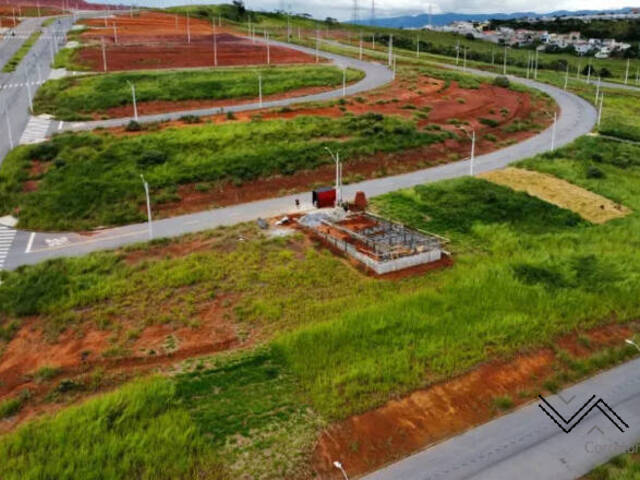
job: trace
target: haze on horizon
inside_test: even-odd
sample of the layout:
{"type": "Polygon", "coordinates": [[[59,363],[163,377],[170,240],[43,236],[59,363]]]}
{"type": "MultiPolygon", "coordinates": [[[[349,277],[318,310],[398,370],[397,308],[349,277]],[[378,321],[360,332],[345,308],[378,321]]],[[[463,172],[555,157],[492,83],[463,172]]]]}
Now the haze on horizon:
{"type": "MultiPolygon", "coordinates": [[[[431,3],[433,13],[507,13],[533,11],[541,14],[559,10],[588,10],[615,9],[639,6],[618,0],[541,0],[532,5],[530,1],[522,0],[510,0],[506,2],[499,0],[442,0],[432,3],[419,0],[375,0],[376,16],[378,18],[427,13],[431,3]]],[[[331,7],[321,0],[244,0],[247,7],[254,10],[272,11],[283,7],[295,13],[307,13],[317,18],[333,17],[342,20],[352,19],[353,5],[352,0],[333,0],[331,7]]],[[[119,4],[127,4],[131,1],[136,5],[154,7],[165,7],[188,4],[208,4],[231,3],[231,0],[89,0],[92,3],[119,4]]],[[[371,0],[359,0],[359,18],[370,18],[371,0]]]]}

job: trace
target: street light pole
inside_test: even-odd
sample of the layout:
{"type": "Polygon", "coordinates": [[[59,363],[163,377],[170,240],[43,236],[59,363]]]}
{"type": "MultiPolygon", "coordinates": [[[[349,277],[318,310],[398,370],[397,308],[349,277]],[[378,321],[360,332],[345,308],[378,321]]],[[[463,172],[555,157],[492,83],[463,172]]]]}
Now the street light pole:
{"type": "Polygon", "coordinates": [[[33,105],[31,93],[31,89],[29,83],[29,79],[27,74],[25,71],[25,84],[27,89],[29,105],[30,105],[30,109],[33,113],[33,105]]]}
{"type": "Polygon", "coordinates": [[[103,68],[104,72],[107,72],[107,63],[106,50],[104,38],[103,36],[101,44],[102,48],[103,64],[103,68]]]}
{"type": "Polygon", "coordinates": [[[505,44],[504,52],[503,71],[503,75],[506,75],[507,73],[507,45],[505,44]]]}
{"type": "MultiPolygon", "coordinates": [[[[568,86],[569,74],[569,64],[567,64],[566,75],[565,74],[564,90],[566,91],[568,86]]],[[[597,103],[597,98],[596,101],[597,103]]]]}
{"type": "Polygon", "coordinates": [[[145,181],[144,176],[140,173],[140,177],[143,183],[145,191],[147,207],[148,221],[148,227],[149,239],[153,239],[152,221],[151,210],[149,190],[149,184],[145,181]]]}
{"type": "Polygon", "coordinates": [[[600,96],[600,102],[599,106],[597,124],[599,128],[600,125],[602,116],[603,108],[604,97],[604,93],[603,92],[600,96]]]}
{"type": "Polygon", "coordinates": [[[259,105],[261,109],[263,107],[263,103],[262,84],[262,75],[260,72],[258,77],[259,85],[259,105]]]}
{"type": "Polygon", "coordinates": [[[212,21],[213,34],[213,38],[214,58],[214,66],[218,67],[218,56],[217,47],[216,28],[215,23],[216,22],[212,21]]]}
{"type": "Polygon", "coordinates": [[[346,77],[347,69],[345,66],[343,69],[343,80],[342,84],[343,88],[342,95],[344,97],[346,97],[346,77]]]}
{"type": "Polygon", "coordinates": [[[342,203],[342,199],[341,184],[342,183],[341,178],[342,174],[340,161],[339,156],[339,152],[333,153],[327,146],[325,148],[335,162],[336,166],[336,187],[335,185],[336,193],[336,202],[338,205],[342,203]]]}
{"type": "Polygon", "coordinates": [[[133,104],[134,114],[134,118],[137,122],[138,118],[138,115],[136,97],[135,89],[135,85],[129,81],[127,81],[131,88],[132,94],[133,104]]]}
{"type": "Polygon", "coordinates": [[[337,461],[334,461],[333,463],[334,467],[341,471],[342,474],[344,478],[344,480],[349,480],[349,479],[341,463],[337,461]]]}
{"type": "Polygon", "coordinates": [[[470,176],[474,176],[474,169],[475,153],[475,149],[476,137],[475,130],[473,130],[472,133],[472,144],[471,148],[470,167],[470,176]]]}
{"type": "Polygon", "coordinates": [[[389,47],[388,58],[388,65],[391,66],[392,66],[393,58],[393,35],[390,35],[389,47]]]}

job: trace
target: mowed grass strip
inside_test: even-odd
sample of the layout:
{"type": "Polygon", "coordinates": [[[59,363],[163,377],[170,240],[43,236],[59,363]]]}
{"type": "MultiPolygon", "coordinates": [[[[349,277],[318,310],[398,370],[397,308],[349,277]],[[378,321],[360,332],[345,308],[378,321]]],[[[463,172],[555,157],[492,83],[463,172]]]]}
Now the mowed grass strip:
{"type": "MultiPolygon", "coordinates": [[[[333,66],[295,66],[297,67],[235,68],[171,71],[136,72],[80,76],[48,81],[39,89],[34,101],[34,111],[39,114],[45,113],[54,115],[61,120],[83,120],[92,118],[90,114],[105,114],[110,108],[133,104],[130,83],[135,85],[137,102],[161,101],[172,102],[191,100],[214,100],[259,98],[259,75],[262,76],[263,95],[267,96],[309,87],[329,87],[341,85],[343,80],[343,70],[333,66]]],[[[365,75],[359,70],[347,69],[347,83],[359,80],[365,75]]]]}
{"type": "Polygon", "coordinates": [[[558,206],[577,213],[583,218],[594,223],[604,223],[610,220],[623,217],[631,213],[629,209],[606,198],[553,176],[533,171],[510,167],[505,169],[484,173],[480,177],[497,184],[511,188],[518,191],[524,191],[531,195],[558,206]]]}
{"type": "Polygon", "coordinates": [[[19,64],[39,38],[42,32],[40,31],[34,31],[30,36],[21,46],[18,50],[12,57],[5,65],[2,70],[3,73],[9,73],[14,72],[19,64]]]}

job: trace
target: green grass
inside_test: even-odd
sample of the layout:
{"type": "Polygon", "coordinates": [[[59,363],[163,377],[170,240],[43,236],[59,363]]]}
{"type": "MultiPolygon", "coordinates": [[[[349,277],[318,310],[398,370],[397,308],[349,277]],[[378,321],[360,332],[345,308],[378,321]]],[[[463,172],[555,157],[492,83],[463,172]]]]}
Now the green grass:
{"type": "Polygon", "coordinates": [[[188,479],[217,477],[198,475],[204,467],[209,471],[217,469],[205,455],[206,441],[198,434],[197,426],[187,411],[179,406],[175,386],[166,380],[152,379],[132,384],[80,406],[70,408],[52,417],[27,424],[10,436],[0,441],[0,474],[4,479],[77,478],[87,479],[120,478],[165,479],[181,478],[188,479]]]}
{"type": "MultiPolygon", "coordinates": [[[[35,313],[45,330],[58,331],[92,321],[116,332],[118,323],[140,318],[142,327],[159,322],[181,326],[197,319],[198,308],[218,296],[234,292],[233,318],[240,331],[262,327],[274,339],[256,350],[190,363],[186,372],[153,383],[153,396],[161,406],[150,408],[138,384],[26,426],[0,441],[0,464],[20,478],[31,478],[38,467],[57,473],[63,466],[83,478],[84,466],[68,452],[86,450],[86,468],[113,470],[112,478],[135,476],[189,478],[198,466],[212,464],[222,474],[252,471],[255,479],[294,476],[306,463],[318,428],[327,422],[375,407],[396,396],[461,373],[489,359],[507,358],[519,351],[550,345],[558,336],[613,320],[626,322],[638,317],[637,291],[640,284],[640,261],[637,256],[640,219],[637,213],[599,226],[591,225],[568,212],[531,197],[480,180],[467,178],[428,185],[379,197],[373,202],[377,210],[413,226],[451,237],[455,263],[452,268],[394,282],[376,280],[360,274],[325,250],[302,247],[296,239],[263,239],[255,226],[216,230],[202,237],[213,242],[202,251],[171,259],[153,251],[181,239],[41,264],[2,274],[0,301],[3,327],[35,313]],[[129,412],[129,401],[138,406],[135,413],[111,424],[99,421],[114,402],[120,406],[116,419],[129,412]],[[131,264],[125,256],[143,249],[155,258],[131,264]],[[168,431],[169,444],[155,448],[154,437],[168,431]],[[65,431],[65,452],[51,441],[65,431]],[[124,459],[115,466],[107,460],[111,454],[124,459]],[[168,461],[181,460],[165,470],[165,447],[168,461]]],[[[640,211],[640,165],[618,162],[623,152],[640,153],[640,147],[585,137],[564,149],[523,162],[521,166],[549,172],[640,211]],[[596,156],[604,178],[589,178],[586,172],[596,156]]],[[[565,359],[568,373],[548,382],[549,389],[629,357],[629,350],[605,352],[588,360],[565,359]]],[[[506,398],[494,401],[495,409],[510,408],[506,398]]]]}
{"type": "Polygon", "coordinates": [[[252,353],[230,356],[204,364],[168,379],[158,377],[134,382],[114,392],[25,425],[9,436],[0,440],[0,473],[3,479],[77,478],[88,479],[218,479],[250,473],[253,478],[283,478],[301,472],[320,423],[304,404],[292,376],[284,371],[281,362],[267,349],[252,353]]]}
{"type": "MultiPolygon", "coordinates": [[[[640,477],[640,463],[638,458],[637,447],[634,446],[633,453],[627,453],[616,456],[607,463],[598,467],[584,477],[587,480],[634,480],[640,477]]],[[[589,442],[584,446],[594,453],[599,452],[595,449],[601,445],[596,442],[589,442]]]]}
{"type": "MultiPolygon", "coordinates": [[[[337,67],[321,66],[303,66],[301,67],[279,67],[255,69],[236,68],[204,70],[118,73],[112,74],[68,77],[63,79],[48,81],[39,89],[34,101],[34,110],[37,114],[46,113],[51,114],[62,120],[86,120],[92,118],[90,114],[105,114],[107,109],[132,104],[132,96],[129,81],[135,85],[137,102],[160,101],[209,100],[257,98],[259,93],[258,74],[263,76],[263,95],[267,96],[307,87],[329,87],[343,84],[343,71],[337,67]]],[[[363,73],[349,68],[346,81],[351,82],[359,80],[363,77],[363,73]]]]}
{"type": "Polygon", "coordinates": [[[34,31],[30,36],[20,47],[12,57],[5,65],[2,70],[3,73],[10,73],[14,72],[19,64],[39,38],[42,32],[40,31],[34,31]]]}
{"type": "Polygon", "coordinates": [[[310,169],[332,162],[323,147],[339,148],[347,163],[360,157],[378,152],[395,152],[439,142],[452,135],[447,133],[419,131],[413,121],[373,114],[358,116],[347,115],[339,118],[301,116],[288,121],[283,119],[175,128],[133,137],[117,137],[101,133],[66,134],[57,136],[47,143],[17,148],[7,156],[0,171],[0,211],[4,214],[19,208],[20,227],[55,230],[92,228],[101,225],[115,225],[144,220],[143,210],[144,194],[138,177],[142,172],[151,185],[154,205],[174,200],[177,186],[186,183],[232,181],[237,184],[250,180],[277,175],[288,175],[303,169],[310,169]],[[23,192],[23,182],[30,177],[29,171],[34,161],[50,162],[48,171],[41,175],[38,189],[33,192],[23,192]]]}

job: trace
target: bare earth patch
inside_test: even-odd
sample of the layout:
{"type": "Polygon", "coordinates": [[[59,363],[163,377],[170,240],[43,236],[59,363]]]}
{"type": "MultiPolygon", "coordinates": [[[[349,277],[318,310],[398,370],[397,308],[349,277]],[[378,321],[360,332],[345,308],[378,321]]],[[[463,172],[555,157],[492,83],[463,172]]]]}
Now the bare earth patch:
{"type": "Polygon", "coordinates": [[[604,197],[551,175],[533,171],[509,167],[505,169],[481,174],[480,177],[497,184],[511,188],[518,191],[524,191],[530,195],[534,196],[554,205],[573,211],[592,223],[601,224],[613,219],[620,218],[630,214],[631,210],[604,197]]]}

